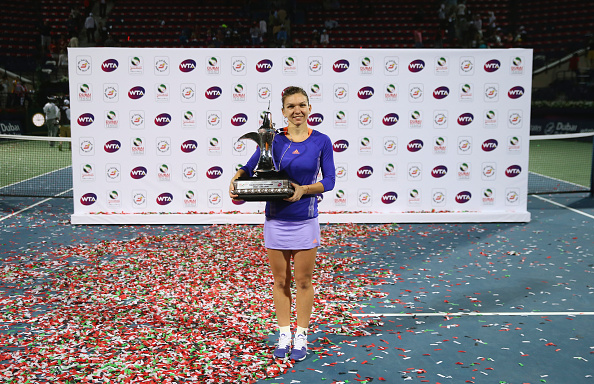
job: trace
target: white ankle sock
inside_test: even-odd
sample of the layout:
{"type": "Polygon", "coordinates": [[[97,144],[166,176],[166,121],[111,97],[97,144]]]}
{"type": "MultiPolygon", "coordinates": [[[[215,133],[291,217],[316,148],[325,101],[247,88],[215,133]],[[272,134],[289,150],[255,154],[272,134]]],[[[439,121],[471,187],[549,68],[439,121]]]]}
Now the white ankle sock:
{"type": "Polygon", "coordinates": [[[280,327],[279,325],[279,333],[282,334],[290,335],[291,332],[290,327],[291,326],[286,326],[280,327]]]}
{"type": "Polygon", "coordinates": [[[308,328],[304,328],[304,327],[297,326],[296,335],[301,334],[302,334],[306,336],[307,336],[307,334],[308,328]]]}

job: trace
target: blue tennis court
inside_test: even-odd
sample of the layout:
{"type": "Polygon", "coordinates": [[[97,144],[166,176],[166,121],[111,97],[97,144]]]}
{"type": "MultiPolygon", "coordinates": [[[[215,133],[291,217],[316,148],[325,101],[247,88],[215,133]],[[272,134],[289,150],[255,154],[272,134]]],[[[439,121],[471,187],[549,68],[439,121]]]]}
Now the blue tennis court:
{"type": "Polygon", "coordinates": [[[326,245],[318,257],[317,298],[309,340],[310,352],[306,360],[293,365],[269,359],[276,337],[261,244],[259,226],[71,226],[68,219],[73,205],[71,199],[3,198],[1,202],[3,272],[0,288],[2,300],[2,370],[5,382],[27,381],[101,382],[109,379],[136,382],[233,382],[310,383],[400,382],[461,383],[584,383],[592,381],[594,292],[591,282],[594,269],[592,227],[594,216],[594,201],[585,194],[529,196],[530,224],[418,224],[354,226],[330,225],[323,229],[326,245]]]}

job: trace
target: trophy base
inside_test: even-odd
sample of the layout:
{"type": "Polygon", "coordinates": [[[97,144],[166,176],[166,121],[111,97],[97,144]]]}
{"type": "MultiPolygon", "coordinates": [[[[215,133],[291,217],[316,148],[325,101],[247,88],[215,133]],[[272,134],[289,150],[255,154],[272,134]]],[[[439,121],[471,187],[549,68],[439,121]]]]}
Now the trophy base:
{"type": "Polygon", "coordinates": [[[281,200],[292,196],[295,190],[290,181],[277,172],[259,173],[256,177],[240,177],[234,181],[234,194],[238,195],[237,199],[247,201],[266,201],[281,200]]]}

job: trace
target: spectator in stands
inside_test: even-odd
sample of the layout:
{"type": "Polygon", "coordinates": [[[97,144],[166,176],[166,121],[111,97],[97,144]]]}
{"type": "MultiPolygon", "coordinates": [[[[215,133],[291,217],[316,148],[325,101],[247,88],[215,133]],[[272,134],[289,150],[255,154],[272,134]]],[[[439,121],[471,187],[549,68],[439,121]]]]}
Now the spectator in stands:
{"type": "Polygon", "coordinates": [[[422,32],[419,28],[415,28],[413,31],[414,47],[417,48],[423,48],[423,43],[422,32]]]}
{"type": "Polygon", "coordinates": [[[325,28],[322,32],[322,33],[320,36],[320,44],[324,47],[328,46],[329,42],[329,35],[326,29],[325,28]]]}
{"type": "Polygon", "coordinates": [[[67,53],[66,48],[63,48],[60,52],[58,59],[58,68],[62,67],[63,66],[67,67],[68,65],[68,57],[67,53]]]}
{"type": "Polygon", "coordinates": [[[260,42],[261,32],[257,22],[254,21],[250,29],[250,31],[251,45],[256,46],[260,44],[260,42]]]}
{"type": "Polygon", "coordinates": [[[267,24],[263,17],[259,22],[260,34],[260,43],[264,43],[267,37],[267,24]]]}
{"type": "Polygon", "coordinates": [[[15,87],[14,91],[16,98],[16,102],[17,106],[24,106],[25,100],[25,98],[27,94],[27,90],[23,83],[21,79],[15,79],[15,87]]]}
{"type": "Polygon", "coordinates": [[[437,15],[439,26],[440,29],[444,29],[446,26],[447,25],[446,20],[446,10],[445,3],[441,3],[440,6],[440,7],[437,12],[437,15]]]}
{"type": "Polygon", "coordinates": [[[489,11],[488,14],[487,19],[487,23],[486,27],[488,34],[491,34],[495,32],[497,27],[496,26],[496,16],[495,16],[493,11],[489,11]]]}
{"type": "Polygon", "coordinates": [[[576,78],[580,75],[579,66],[579,62],[580,58],[578,54],[574,53],[570,59],[569,62],[569,71],[573,73],[574,74],[576,78]]]}
{"type": "Polygon", "coordinates": [[[51,28],[48,20],[45,20],[42,25],[40,29],[41,42],[41,46],[42,52],[49,52],[50,47],[51,43],[51,28]]]}
{"type": "Polygon", "coordinates": [[[6,108],[7,106],[9,90],[9,83],[7,75],[5,73],[0,83],[0,108],[6,108]]]}
{"type": "MultiPolygon", "coordinates": [[[[46,125],[48,129],[48,137],[57,137],[59,127],[59,123],[60,109],[55,105],[53,97],[49,97],[47,102],[43,108],[44,113],[46,118],[46,125]]],[[[49,144],[51,148],[56,144],[53,140],[49,144]]]]}
{"type": "Polygon", "coordinates": [[[317,46],[320,42],[320,34],[318,30],[316,29],[315,28],[312,32],[311,43],[312,46],[317,46]]]}
{"type": "Polygon", "coordinates": [[[99,15],[102,19],[103,18],[106,16],[107,2],[106,0],[100,0],[99,3],[99,15]]]}
{"type": "Polygon", "coordinates": [[[276,37],[278,46],[284,48],[286,47],[286,45],[288,37],[287,32],[284,25],[282,25],[276,37]]]}
{"type": "Polygon", "coordinates": [[[87,37],[87,41],[88,43],[92,42],[95,43],[95,39],[96,23],[92,13],[89,13],[89,15],[86,19],[84,25],[84,26],[86,30],[87,37]]]}
{"type": "Polygon", "coordinates": [[[337,21],[332,19],[327,19],[324,24],[324,26],[327,30],[331,30],[338,27],[338,25],[339,25],[337,21]]]}
{"type": "MultiPolygon", "coordinates": [[[[63,124],[60,124],[60,130],[59,137],[71,137],[70,116],[69,100],[65,99],[61,108],[60,122],[61,120],[63,124]]],[[[59,142],[58,147],[59,151],[62,151],[62,142],[59,142]]],[[[70,150],[71,148],[71,142],[70,144],[70,150]]]]}
{"type": "Polygon", "coordinates": [[[75,35],[73,35],[70,39],[68,45],[68,47],[72,47],[73,48],[79,47],[79,40],[77,36],[75,35]]]}

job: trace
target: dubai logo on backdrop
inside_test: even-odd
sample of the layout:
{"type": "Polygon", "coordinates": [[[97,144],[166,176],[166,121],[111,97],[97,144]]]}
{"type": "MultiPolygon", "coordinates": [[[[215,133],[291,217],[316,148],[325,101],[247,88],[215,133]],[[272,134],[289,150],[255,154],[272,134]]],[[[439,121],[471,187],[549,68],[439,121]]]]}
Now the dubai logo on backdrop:
{"type": "Polygon", "coordinates": [[[435,137],[434,140],[433,153],[436,154],[446,154],[447,150],[447,141],[445,137],[435,137]]]}
{"type": "Polygon", "coordinates": [[[408,204],[411,205],[419,205],[421,202],[421,194],[420,189],[415,188],[413,189],[409,189],[408,194],[408,204]]]}
{"type": "Polygon", "coordinates": [[[207,128],[210,129],[220,129],[222,124],[222,112],[220,111],[207,111],[206,115],[207,121],[207,128]]]}
{"type": "Polygon", "coordinates": [[[335,111],[334,126],[336,128],[345,128],[348,126],[348,122],[347,115],[345,111],[339,110],[340,111],[335,111]]]}
{"type": "Polygon", "coordinates": [[[129,66],[128,71],[130,75],[142,75],[144,70],[142,57],[138,56],[130,56],[128,62],[129,62],[129,66]]]}
{"type": "Polygon", "coordinates": [[[144,129],[144,120],[145,122],[144,115],[144,111],[130,111],[130,128],[133,129],[144,129]]]}
{"type": "Polygon", "coordinates": [[[155,87],[155,101],[158,102],[169,102],[170,93],[169,92],[169,88],[168,84],[163,83],[161,84],[156,84],[155,87]]]}
{"type": "Polygon", "coordinates": [[[347,195],[345,191],[341,189],[340,189],[336,191],[334,201],[334,205],[337,206],[346,206],[347,204],[347,195]]]}
{"type": "Polygon", "coordinates": [[[362,154],[371,154],[372,152],[372,141],[370,138],[366,137],[361,137],[359,141],[359,153],[362,154]]]}
{"type": "Polygon", "coordinates": [[[522,111],[520,110],[510,110],[508,114],[508,127],[511,128],[521,128],[522,126],[522,111]]]}
{"type": "Polygon", "coordinates": [[[345,162],[345,164],[336,164],[335,167],[335,172],[337,180],[342,181],[347,181],[348,179],[348,166],[345,162]]]}
{"type": "Polygon", "coordinates": [[[179,66],[180,71],[184,73],[188,73],[196,69],[196,61],[192,59],[186,59],[181,62],[179,66]]]}
{"type": "Polygon", "coordinates": [[[473,101],[473,84],[471,83],[465,83],[460,85],[460,93],[459,100],[462,101],[473,101]]]}
{"type": "Polygon", "coordinates": [[[156,140],[157,155],[162,156],[167,156],[171,154],[171,139],[168,137],[157,137],[156,140]]]}
{"type": "Polygon", "coordinates": [[[411,110],[413,111],[409,111],[409,128],[417,129],[422,128],[423,119],[422,118],[422,112],[419,110],[411,110]]]}
{"type": "Polygon", "coordinates": [[[171,173],[167,164],[162,164],[157,166],[157,176],[159,181],[167,181],[167,182],[171,180],[171,173]]]}
{"type": "Polygon", "coordinates": [[[297,73],[297,63],[295,59],[295,58],[289,56],[283,58],[283,74],[288,75],[296,75],[297,73]]]}
{"type": "Polygon", "coordinates": [[[395,137],[384,137],[384,154],[387,155],[396,155],[397,153],[397,138],[395,137]]]}
{"type": "Polygon", "coordinates": [[[241,84],[235,84],[233,88],[233,93],[232,95],[233,101],[238,102],[242,102],[246,101],[246,92],[243,85],[241,84]]]}
{"type": "Polygon", "coordinates": [[[110,111],[105,111],[105,128],[118,128],[119,124],[118,111],[112,110],[108,110],[110,111]]]}
{"type": "Polygon", "coordinates": [[[92,101],[92,97],[91,84],[79,83],[78,86],[78,101],[81,102],[88,102],[92,101]]]}
{"type": "Polygon", "coordinates": [[[359,71],[361,75],[369,75],[373,74],[373,59],[370,57],[365,56],[367,57],[361,57],[360,60],[360,64],[359,71]]]}
{"type": "Polygon", "coordinates": [[[94,181],[95,179],[94,164],[84,164],[81,169],[81,181],[94,181]]]}
{"type": "Polygon", "coordinates": [[[486,110],[484,113],[484,127],[487,128],[497,128],[498,121],[497,120],[497,110],[492,109],[494,110],[486,110]]]}
{"type": "Polygon", "coordinates": [[[498,101],[499,91],[499,85],[495,83],[486,83],[485,86],[484,96],[484,100],[488,102],[496,102],[498,101]]]}
{"type": "Polygon", "coordinates": [[[364,110],[366,111],[359,111],[359,123],[358,125],[360,129],[369,129],[373,128],[373,111],[369,110],[364,110]]]}
{"type": "Polygon", "coordinates": [[[323,97],[322,87],[318,84],[310,84],[308,88],[309,88],[309,95],[308,95],[310,102],[318,102],[322,101],[323,97]]]}
{"type": "Polygon", "coordinates": [[[195,193],[191,190],[187,190],[185,193],[184,198],[184,207],[188,208],[192,207],[196,207],[197,200],[196,199],[195,193]]]}
{"type": "Polygon", "coordinates": [[[146,190],[134,190],[133,189],[132,194],[133,207],[139,209],[146,208],[147,206],[147,194],[146,190]]]}
{"type": "Polygon", "coordinates": [[[394,84],[387,84],[385,88],[385,95],[384,100],[388,102],[393,101],[397,101],[398,97],[398,89],[396,85],[394,84]]]}
{"type": "Polygon", "coordinates": [[[334,101],[337,102],[348,102],[348,85],[346,84],[334,84],[334,101]]]}
{"type": "Polygon", "coordinates": [[[196,85],[192,83],[185,83],[180,85],[181,93],[181,101],[186,103],[193,102],[196,100],[196,85]]]}
{"type": "Polygon", "coordinates": [[[521,57],[515,57],[511,59],[510,72],[513,75],[522,75],[524,71],[523,58],[521,57]]]}
{"type": "Polygon", "coordinates": [[[121,168],[120,164],[112,163],[114,164],[106,164],[106,181],[109,182],[120,182],[121,174],[121,168]]]}
{"type": "Polygon", "coordinates": [[[473,75],[474,73],[474,57],[461,57],[460,60],[460,75],[473,75]]]}
{"type": "Polygon", "coordinates": [[[182,111],[182,120],[181,118],[182,124],[182,128],[195,128],[196,126],[195,112],[193,111],[188,110],[186,111],[182,111]]]}
{"type": "Polygon", "coordinates": [[[482,190],[482,201],[483,205],[494,205],[495,201],[495,190],[491,188],[486,188],[482,190]]]}
{"type": "Polygon", "coordinates": [[[416,84],[410,84],[409,87],[409,102],[422,102],[424,98],[423,93],[423,84],[418,83],[416,84]]]}
{"type": "Polygon", "coordinates": [[[206,74],[209,75],[219,75],[220,73],[220,58],[215,56],[210,57],[206,58],[206,74]]]}
{"type": "Polygon", "coordinates": [[[435,60],[435,74],[438,75],[449,75],[448,58],[446,57],[436,57],[435,60]]]}
{"type": "Polygon", "coordinates": [[[407,180],[412,181],[418,181],[422,180],[422,164],[420,163],[411,163],[407,164],[408,169],[407,174],[407,180]]]}
{"type": "Polygon", "coordinates": [[[106,60],[102,63],[101,68],[104,72],[112,72],[116,70],[117,70],[119,62],[115,59],[109,59],[107,60],[106,60]]]}
{"type": "Polygon", "coordinates": [[[439,129],[446,129],[448,126],[448,111],[446,110],[438,110],[434,111],[434,128],[439,129]]]}
{"type": "Polygon", "coordinates": [[[457,176],[458,180],[468,180],[470,179],[471,167],[470,163],[459,163],[458,166],[458,172],[457,176]]]}
{"type": "Polygon", "coordinates": [[[77,67],[77,74],[80,75],[90,75],[92,72],[92,68],[91,64],[92,60],[90,56],[78,56],[76,57],[77,67]]]}
{"type": "Polygon", "coordinates": [[[222,147],[220,142],[218,138],[214,137],[211,137],[208,143],[208,153],[212,155],[220,155],[222,150],[222,147]]]}
{"type": "Polygon", "coordinates": [[[458,138],[458,154],[463,155],[470,155],[472,152],[472,137],[468,136],[463,136],[458,138]]]}
{"type": "Polygon", "coordinates": [[[145,149],[144,138],[139,137],[131,139],[131,151],[132,155],[144,155],[145,153],[145,149]]]}
{"type": "Polygon", "coordinates": [[[392,163],[384,163],[383,178],[384,179],[389,180],[393,180],[397,178],[397,174],[396,165],[392,163]]]}
{"type": "Polygon", "coordinates": [[[154,60],[154,71],[155,75],[157,75],[164,76],[169,75],[169,57],[163,57],[155,57],[154,60]]]}
{"type": "Polygon", "coordinates": [[[197,165],[194,163],[183,163],[182,166],[183,176],[183,180],[187,182],[193,182],[197,181],[197,165]]]}
{"type": "Polygon", "coordinates": [[[482,166],[482,172],[481,179],[485,181],[492,181],[496,179],[496,170],[497,164],[493,162],[489,162],[487,163],[483,163],[482,166]]]}
{"type": "Polygon", "coordinates": [[[271,99],[272,89],[272,84],[268,83],[264,84],[259,84],[257,85],[258,89],[258,101],[261,102],[267,102],[271,99]]]}
{"type": "Polygon", "coordinates": [[[390,75],[394,76],[398,75],[399,71],[399,61],[398,57],[385,57],[384,60],[384,74],[386,75],[390,75]]]}
{"type": "Polygon", "coordinates": [[[246,75],[247,71],[247,61],[245,57],[232,57],[232,74],[235,75],[246,75]]]}
{"type": "Polygon", "coordinates": [[[322,75],[323,73],[323,60],[321,56],[317,56],[315,57],[309,57],[308,60],[309,64],[308,68],[309,72],[309,75],[322,75]]]}

